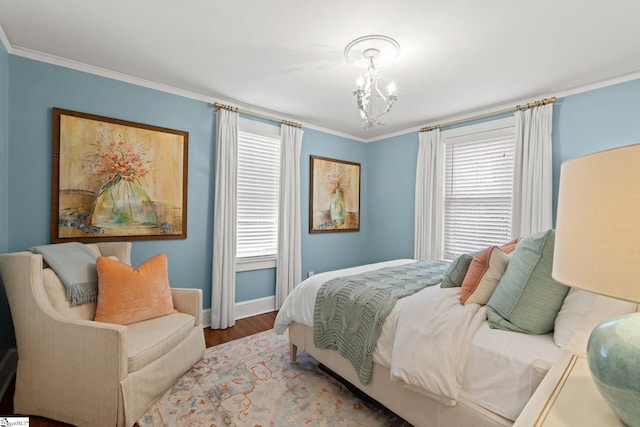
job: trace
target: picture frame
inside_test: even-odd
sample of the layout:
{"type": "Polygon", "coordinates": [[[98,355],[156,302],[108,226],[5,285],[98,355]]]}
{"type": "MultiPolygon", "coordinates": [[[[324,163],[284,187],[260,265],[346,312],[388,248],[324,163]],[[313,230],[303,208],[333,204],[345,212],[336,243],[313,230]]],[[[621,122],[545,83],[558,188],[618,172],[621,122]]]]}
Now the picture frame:
{"type": "Polygon", "coordinates": [[[356,232],[360,230],[360,189],[361,167],[360,163],[352,162],[311,155],[310,160],[310,197],[309,220],[309,233],[356,232]]]}
{"type": "Polygon", "coordinates": [[[52,162],[50,243],[73,241],[86,242],[176,239],[186,239],[187,232],[188,132],[53,107],[52,112],[52,162]]]}

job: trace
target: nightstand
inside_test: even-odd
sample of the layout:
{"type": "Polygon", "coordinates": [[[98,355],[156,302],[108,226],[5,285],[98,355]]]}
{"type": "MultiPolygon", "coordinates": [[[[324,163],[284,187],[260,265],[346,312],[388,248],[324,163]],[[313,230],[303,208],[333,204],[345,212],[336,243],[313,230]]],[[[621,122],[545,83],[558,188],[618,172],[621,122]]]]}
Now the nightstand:
{"type": "Polygon", "coordinates": [[[624,427],[624,425],[610,408],[600,394],[591,376],[586,358],[581,357],[564,351],[541,383],[516,421],[513,427],[624,427]]]}

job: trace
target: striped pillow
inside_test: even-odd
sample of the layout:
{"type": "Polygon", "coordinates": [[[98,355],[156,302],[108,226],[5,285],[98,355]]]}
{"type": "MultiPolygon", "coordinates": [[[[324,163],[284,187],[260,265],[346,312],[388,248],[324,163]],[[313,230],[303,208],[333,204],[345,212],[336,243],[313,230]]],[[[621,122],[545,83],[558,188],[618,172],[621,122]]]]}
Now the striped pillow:
{"type": "Polygon", "coordinates": [[[509,262],[509,256],[496,246],[492,246],[478,253],[472,260],[461,287],[460,298],[462,304],[475,303],[484,305],[488,302],[492,295],[509,262]]]}

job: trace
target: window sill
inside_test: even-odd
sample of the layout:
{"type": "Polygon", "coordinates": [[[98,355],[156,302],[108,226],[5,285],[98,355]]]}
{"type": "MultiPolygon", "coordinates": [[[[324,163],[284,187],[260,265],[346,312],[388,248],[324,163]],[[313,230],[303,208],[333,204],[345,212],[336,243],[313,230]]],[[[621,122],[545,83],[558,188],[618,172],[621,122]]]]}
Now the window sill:
{"type": "Polygon", "coordinates": [[[247,258],[240,260],[236,260],[236,272],[250,271],[254,270],[274,268],[276,267],[276,257],[265,257],[263,258],[257,257],[253,258],[247,258]]]}

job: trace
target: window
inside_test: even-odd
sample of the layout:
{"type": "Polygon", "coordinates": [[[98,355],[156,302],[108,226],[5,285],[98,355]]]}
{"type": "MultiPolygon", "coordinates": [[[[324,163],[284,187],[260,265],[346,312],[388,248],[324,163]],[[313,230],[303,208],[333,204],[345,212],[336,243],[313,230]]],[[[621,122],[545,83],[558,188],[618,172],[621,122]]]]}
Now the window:
{"type": "Polygon", "coordinates": [[[460,254],[473,251],[511,240],[512,189],[513,181],[515,130],[512,117],[442,132],[442,138],[444,149],[444,240],[443,255],[444,259],[451,260],[460,254]]]}
{"type": "Polygon", "coordinates": [[[280,161],[280,127],[240,117],[238,124],[237,206],[237,241],[236,254],[238,271],[270,267],[274,266],[277,253],[278,217],[280,161]]]}

